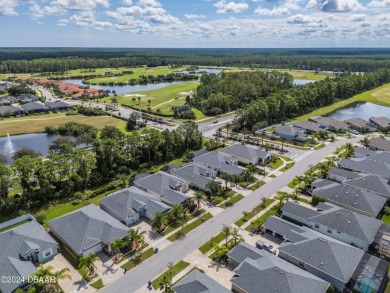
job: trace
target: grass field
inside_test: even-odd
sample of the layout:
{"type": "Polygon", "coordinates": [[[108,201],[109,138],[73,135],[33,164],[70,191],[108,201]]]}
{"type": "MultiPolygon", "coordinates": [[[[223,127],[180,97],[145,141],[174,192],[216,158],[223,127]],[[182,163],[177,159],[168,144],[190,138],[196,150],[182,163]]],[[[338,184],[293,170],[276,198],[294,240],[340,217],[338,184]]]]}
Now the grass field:
{"type": "Polygon", "coordinates": [[[327,77],[326,75],[318,74],[313,71],[299,70],[279,70],[282,72],[286,72],[293,76],[295,79],[310,80],[314,80],[318,81],[319,80],[323,80],[327,77]]]}
{"type": "Polygon", "coordinates": [[[356,102],[369,102],[377,104],[384,106],[390,106],[390,83],[389,83],[382,86],[372,90],[356,95],[348,99],[337,102],[329,106],[318,109],[308,114],[303,115],[294,119],[294,121],[306,120],[312,116],[322,116],[338,109],[349,105],[356,102]]]}
{"type": "MultiPolygon", "coordinates": [[[[174,84],[166,86],[162,88],[154,90],[142,91],[129,94],[120,95],[116,98],[120,104],[122,104],[146,110],[150,107],[154,111],[160,109],[163,114],[173,114],[171,107],[174,106],[184,105],[187,94],[184,94],[194,90],[198,86],[199,82],[186,82],[184,83],[174,84]],[[139,103],[138,99],[134,101],[131,99],[137,95],[142,95],[139,103]],[[147,102],[150,98],[151,103],[147,102]]],[[[109,102],[112,98],[105,98],[100,101],[104,101],[109,102]]],[[[198,119],[204,118],[204,114],[197,116],[198,119]]],[[[200,114],[199,111],[195,114],[200,114]]]]}
{"type": "Polygon", "coordinates": [[[100,129],[107,125],[116,126],[121,129],[124,130],[126,122],[122,120],[107,116],[91,117],[76,115],[67,116],[62,113],[57,114],[52,114],[33,116],[29,116],[17,118],[8,118],[0,121],[0,137],[7,135],[7,131],[11,135],[31,133],[40,133],[44,132],[45,126],[49,125],[56,127],[64,123],[71,122],[76,122],[91,125],[96,127],[100,129]]]}

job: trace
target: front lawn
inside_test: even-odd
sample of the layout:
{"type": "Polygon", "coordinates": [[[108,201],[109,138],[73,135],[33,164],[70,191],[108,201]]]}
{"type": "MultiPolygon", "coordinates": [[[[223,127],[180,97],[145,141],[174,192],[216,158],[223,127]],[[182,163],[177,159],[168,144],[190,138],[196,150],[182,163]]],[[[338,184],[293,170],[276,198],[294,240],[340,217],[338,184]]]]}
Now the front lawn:
{"type": "Polygon", "coordinates": [[[267,207],[275,201],[272,199],[267,199],[264,206],[261,204],[256,207],[251,211],[250,211],[246,217],[242,216],[239,220],[238,219],[235,223],[236,226],[240,227],[245,223],[252,218],[261,211],[265,209],[267,207]]]}
{"type": "Polygon", "coordinates": [[[98,290],[104,287],[103,281],[100,279],[90,285],[92,287],[98,290]]]}
{"type": "Polygon", "coordinates": [[[279,158],[276,159],[278,160],[272,161],[270,162],[269,166],[270,168],[276,170],[274,169],[278,169],[281,166],[283,165],[283,161],[279,158]]]}
{"type": "Polygon", "coordinates": [[[157,278],[152,281],[152,285],[155,290],[157,290],[159,289],[159,285],[158,285],[161,279],[166,275],[170,275],[171,277],[172,278],[189,266],[189,263],[183,261],[179,261],[181,262],[176,263],[171,269],[166,271],[161,275],[157,278]]]}
{"type": "Polygon", "coordinates": [[[286,171],[295,165],[295,162],[290,162],[288,163],[287,163],[284,167],[279,170],[279,171],[284,172],[286,171]]]}
{"type": "Polygon", "coordinates": [[[177,232],[167,238],[168,240],[173,242],[174,241],[181,238],[182,237],[205,222],[213,217],[210,213],[208,213],[206,214],[200,218],[192,222],[181,229],[177,232]]]}
{"type": "Polygon", "coordinates": [[[206,253],[216,245],[220,243],[224,238],[225,240],[225,233],[221,232],[220,233],[213,237],[208,241],[200,247],[198,248],[201,253],[204,254],[206,253]]]}
{"type": "Polygon", "coordinates": [[[121,268],[129,270],[133,268],[138,264],[154,255],[154,253],[155,253],[153,248],[149,248],[149,249],[142,253],[140,259],[134,258],[125,264],[121,266],[121,268]]]}
{"type": "Polygon", "coordinates": [[[233,205],[239,201],[244,198],[244,196],[240,194],[237,194],[237,195],[233,197],[229,200],[228,200],[221,205],[219,206],[222,208],[226,208],[233,205]]]}
{"type": "Polygon", "coordinates": [[[257,181],[254,185],[249,188],[249,189],[253,191],[261,187],[267,183],[263,181],[257,181]]]}
{"type": "Polygon", "coordinates": [[[381,217],[382,222],[386,223],[386,224],[390,225],[390,214],[389,216],[383,215],[382,219],[381,217]]]}
{"type": "MultiPolygon", "coordinates": [[[[278,209],[277,205],[275,205],[269,210],[261,216],[260,217],[260,221],[262,225],[270,216],[276,215],[278,209]]],[[[250,225],[244,229],[247,231],[249,231],[253,228],[252,225],[250,225]]]]}

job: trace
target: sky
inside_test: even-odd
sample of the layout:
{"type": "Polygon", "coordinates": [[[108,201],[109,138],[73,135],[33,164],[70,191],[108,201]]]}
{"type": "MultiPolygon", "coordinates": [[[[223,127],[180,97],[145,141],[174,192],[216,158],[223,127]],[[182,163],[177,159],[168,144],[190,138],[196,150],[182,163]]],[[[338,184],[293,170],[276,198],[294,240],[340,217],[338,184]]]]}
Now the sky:
{"type": "Polygon", "coordinates": [[[304,48],[327,47],[390,47],[390,0],[168,0],[0,0],[0,47],[71,47],[192,48],[304,48]]]}

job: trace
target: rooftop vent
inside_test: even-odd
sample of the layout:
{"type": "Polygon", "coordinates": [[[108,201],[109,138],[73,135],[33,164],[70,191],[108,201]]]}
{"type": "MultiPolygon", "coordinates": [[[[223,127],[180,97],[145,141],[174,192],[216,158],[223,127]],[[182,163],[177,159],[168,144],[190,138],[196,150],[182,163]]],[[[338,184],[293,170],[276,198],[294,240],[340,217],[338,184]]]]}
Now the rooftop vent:
{"type": "Polygon", "coordinates": [[[324,262],[319,263],[323,266],[324,264],[324,262]]]}
{"type": "Polygon", "coordinates": [[[351,224],[351,221],[348,221],[348,224],[351,224]]]}

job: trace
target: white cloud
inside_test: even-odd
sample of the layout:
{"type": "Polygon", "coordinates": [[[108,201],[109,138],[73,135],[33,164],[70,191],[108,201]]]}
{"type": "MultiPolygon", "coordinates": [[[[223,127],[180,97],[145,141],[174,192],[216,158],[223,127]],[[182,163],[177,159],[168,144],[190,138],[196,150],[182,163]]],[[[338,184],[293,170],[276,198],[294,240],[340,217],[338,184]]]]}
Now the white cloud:
{"type": "Polygon", "coordinates": [[[60,26],[68,26],[66,25],[70,22],[69,21],[68,19],[60,19],[59,21],[58,19],[57,25],[60,26]]]}
{"type": "Polygon", "coordinates": [[[188,19],[191,20],[200,19],[204,19],[205,17],[205,15],[201,14],[187,14],[183,15],[188,19]]]}
{"type": "Polygon", "coordinates": [[[355,14],[353,15],[348,19],[355,22],[361,22],[366,20],[367,15],[363,14],[355,14]]]}
{"type": "Polygon", "coordinates": [[[60,7],[66,10],[74,10],[78,11],[85,10],[90,10],[95,8],[99,6],[106,8],[108,8],[110,4],[109,0],[55,0],[50,3],[50,6],[55,6],[60,7]]]}
{"type": "Polygon", "coordinates": [[[316,21],[315,20],[313,17],[305,15],[299,14],[291,16],[287,19],[287,23],[294,24],[306,24],[312,22],[316,21]]]}
{"type": "Polygon", "coordinates": [[[161,5],[158,1],[152,0],[140,0],[138,3],[138,5],[146,7],[161,7],[161,5]]]}
{"type": "Polygon", "coordinates": [[[127,5],[129,6],[133,4],[132,0],[122,0],[122,2],[121,0],[122,4],[127,5]]]}
{"type": "Polygon", "coordinates": [[[259,7],[253,12],[257,15],[265,15],[274,16],[285,15],[289,15],[290,13],[290,12],[287,8],[283,7],[278,7],[271,9],[263,8],[259,7]]]}
{"type": "Polygon", "coordinates": [[[381,8],[390,7],[390,0],[384,0],[382,1],[375,0],[371,1],[368,5],[368,7],[377,8],[381,8]]]}
{"type": "Polygon", "coordinates": [[[18,1],[16,0],[0,0],[0,16],[13,16],[18,15],[18,14],[15,9],[15,8],[18,4],[18,1]]]}
{"type": "Polygon", "coordinates": [[[346,12],[360,10],[364,10],[364,8],[361,3],[357,0],[309,0],[308,5],[307,3],[307,8],[312,8],[317,9],[324,12],[346,12]]]}
{"type": "Polygon", "coordinates": [[[220,0],[213,5],[218,8],[217,11],[217,13],[240,13],[248,9],[249,5],[247,3],[241,2],[236,2],[230,1],[232,2],[227,2],[224,0],[220,0]]]}

